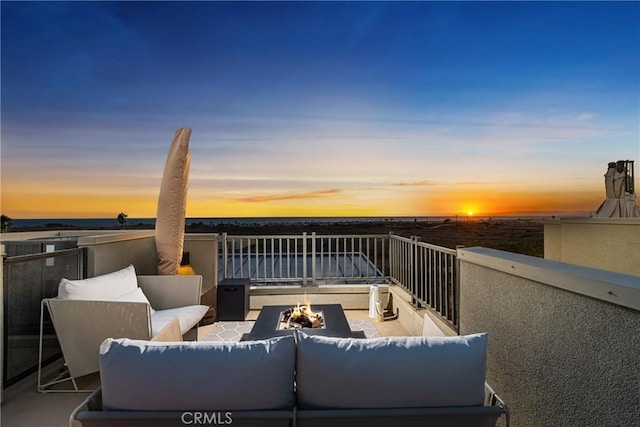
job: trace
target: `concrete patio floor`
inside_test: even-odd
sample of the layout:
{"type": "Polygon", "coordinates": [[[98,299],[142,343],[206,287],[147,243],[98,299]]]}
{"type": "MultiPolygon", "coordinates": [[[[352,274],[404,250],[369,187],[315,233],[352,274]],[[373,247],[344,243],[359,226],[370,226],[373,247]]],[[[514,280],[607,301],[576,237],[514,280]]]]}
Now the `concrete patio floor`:
{"type": "MultiPolygon", "coordinates": [[[[37,375],[33,375],[2,391],[2,403],[0,409],[0,426],[5,427],[68,427],[70,414],[90,393],[38,393],[37,388],[37,375]]],[[[410,335],[398,320],[390,320],[380,323],[373,323],[381,336],[405,336],[410,335]]],[[[371,320],[368,316],[368,311],[362,310],[345,310],[346,318],[354,321],[371,320]]],[[[83,388],[96,388],[99,384],[99,378],[97,374],[84,377],[83,388]]],[[[50,376],[62,369],[62,361],[60,360],[46,367],[44,371],[45,376],[50,376]]],[[[207,334],[215,324],[198,327],[198,335],[199,339],[207,334]]],[[[254,320],[260,311],[250,311],[246,320],[254,320]]]]}

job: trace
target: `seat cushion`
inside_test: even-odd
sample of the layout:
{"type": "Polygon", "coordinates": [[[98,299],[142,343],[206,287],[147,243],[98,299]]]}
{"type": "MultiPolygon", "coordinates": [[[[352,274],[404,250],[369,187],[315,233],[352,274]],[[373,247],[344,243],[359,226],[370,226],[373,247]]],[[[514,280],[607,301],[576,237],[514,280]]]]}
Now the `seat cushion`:
{"type": "Polygon", "coordinates": [[[365,339],[341,338],[314,336],[298,333],[296,372],[298,406],[302,409],[347,408],[392,408],[415,407],[464,406],[483,405],[486,368],[486,354],[487,334],[480,334],[452,337],[392,337],[365,339]]]}
{"type": "Polygon", "coordinates": [[[61,279],[58,290],[58,298],[76,300],[86,300],[109,301],[133,291],[138,288],[138,284],[134,266],[130,264],[128,267],[111,273],[81,280],[69,280],[65,278],[61,279]]]}
{"type": "Polygon", "coordinates": [[[180,330],[183,335],[196,325],[205,315],[210,307],[203,305],[192,305],[177,308],[162,310],[156,310],[151,318],[152,328],[152,336],[156,336],[173,318],[178,318],[180,325],[180,330]]]}
{"type": "Polygon", "coordinates": [[[168,343],[122,339],[106,339],[100,347],[100,370],[103,408],[107,410],[222,411],[292,409],[295,402],[294,392],[295,344],[292,335],[259,341],[233,342],[192,342],[168,343]]]}

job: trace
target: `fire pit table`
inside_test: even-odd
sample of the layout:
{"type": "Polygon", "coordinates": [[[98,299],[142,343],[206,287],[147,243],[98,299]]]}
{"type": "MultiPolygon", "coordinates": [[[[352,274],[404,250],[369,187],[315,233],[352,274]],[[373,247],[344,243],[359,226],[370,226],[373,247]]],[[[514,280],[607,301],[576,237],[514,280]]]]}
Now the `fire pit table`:
{"type": "Polygon", "coordinates": [[[243,335],[241,341],[255,340],[287,335],[292,334],[295,329],[299,330],[311,335],[318,335],[338,337],[352,337],[353,335],[343,310],[341,304],[319,304],[312,307],[313,311],[321,316],[322,320],[322,325],[317,327],[287,327],[283,316],[287,312],[293,309],[291,306],[284,305],[270,306],[264,306],[258,316],[252,329],[249,333],[243,335]]]}

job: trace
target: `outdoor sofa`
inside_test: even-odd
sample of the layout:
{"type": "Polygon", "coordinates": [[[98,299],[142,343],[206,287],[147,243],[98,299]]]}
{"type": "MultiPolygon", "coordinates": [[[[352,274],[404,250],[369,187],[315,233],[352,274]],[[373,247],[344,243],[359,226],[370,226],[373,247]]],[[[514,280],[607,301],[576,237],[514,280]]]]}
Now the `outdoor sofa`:
{"type": "Polygon", "coordinates": [[[234,342],[195,342],[167,343],[108,338],[100,347],[101,386],[74,410],[70,419],[70,427],[219,425],[288,427],[295,426],[368,427],[411,426],[494,426],[502,415],[508,426],[508,412],[505,404],[485,383],[487,334],[478,334],[456,337],[390,337],[365,339],[312,336],[297,331],[294,335],[254,341],[234,342]]]}
{"type": "Polygon", "coordinates": [[[81,391],[76,384],[77,378],[99,371],[99,345],[107,338],[127,338],[145,340],[179,341],[184,337],[197,337],[196,327],[210,307],[200,304],[202,285],[202,276],[180,276],[176,275],[158,276],[137,276],[133,264],[125,268],[111,273],[81,280],[69,280],[64,278],[60,281],[57,298],[42,299],[40,333],[40,356],[38,374],[38,389],[43,392],[56,390],[51,385],[70,380],[75,391],[81,391]],[[42,385],[42,347],[45,313],[45,307],[50,315],[69,375],[42,385]]]}

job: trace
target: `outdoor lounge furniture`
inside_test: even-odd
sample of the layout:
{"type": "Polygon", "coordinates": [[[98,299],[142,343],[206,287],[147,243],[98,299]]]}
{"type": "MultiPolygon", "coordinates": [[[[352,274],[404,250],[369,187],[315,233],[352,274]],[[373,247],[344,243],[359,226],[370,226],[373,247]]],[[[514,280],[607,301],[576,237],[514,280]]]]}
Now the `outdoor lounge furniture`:
{"type": "Polygon", "coordinates": [[[40,353],[38,369],[38,391],[55,391],[50,386],[65,381],[71,381],[75,391],[80,391],[76,382],[77,378],[99,371],[99,346],[107,338],[126,338],[146,340],[181,340],[205,315],[209,307],[200,304],[202,276],[136,276],[135,268],[131,265],[119,271],[83,280],[61,280],[57,297],[41,300],[40,353]],[[44,314],[45,306],[50,315],[62,352],[68,373],[66,377],[42,385],[42,349],[44,314]]]}
{"type": "Polygon", "coordinates": [[[394,337],[363,339],[313,336],[298,332],[292,335],[261,340],[238,342],[197,342],[165,343],[108,338],[101,346],[100,364],[101,388],[93,393],[72,412],[69,427],[126,426],[143,425],[166,426],[183,426],[187,424],[231,424],[237,426],[364,426],[371,427],[395,425],[408,426],[494,426],[502,415],[508,427],[508,413],[505,403],[485,384],[486,333],[457,337],[394,337]]]}

